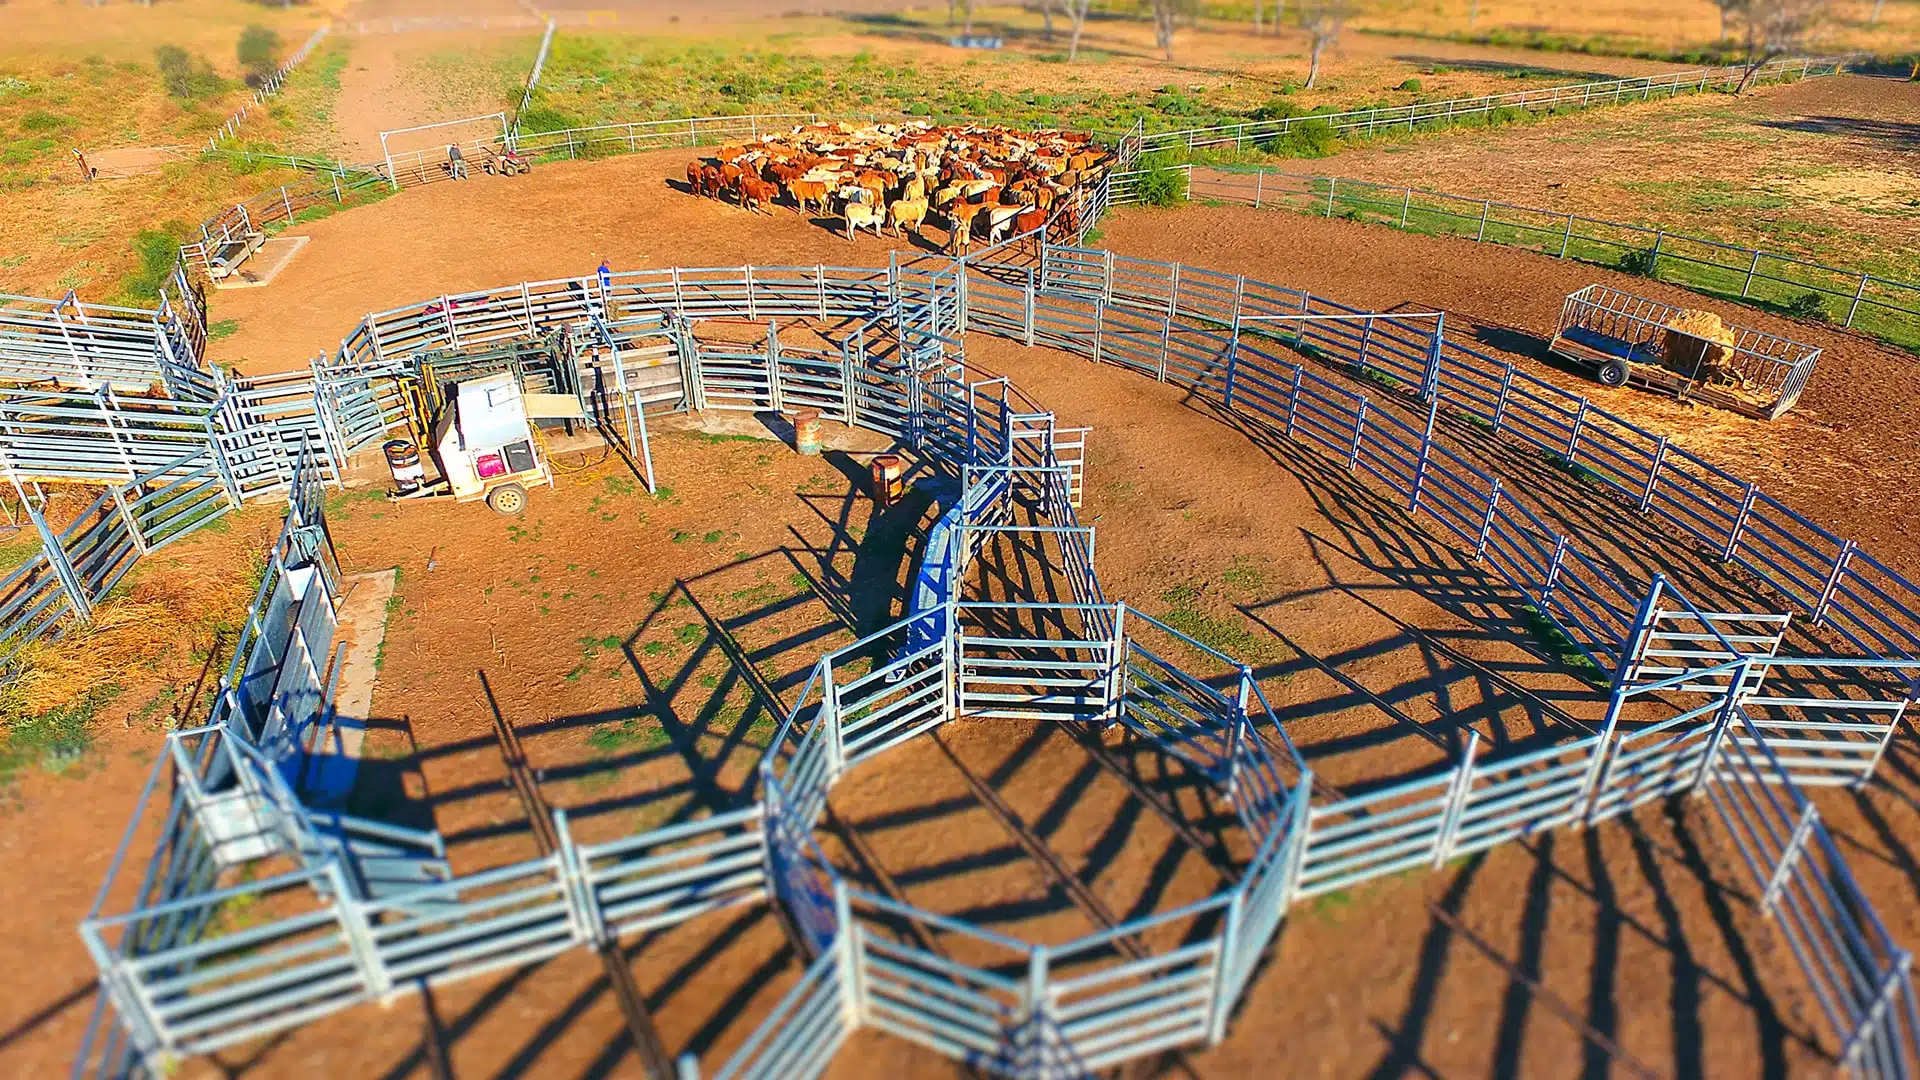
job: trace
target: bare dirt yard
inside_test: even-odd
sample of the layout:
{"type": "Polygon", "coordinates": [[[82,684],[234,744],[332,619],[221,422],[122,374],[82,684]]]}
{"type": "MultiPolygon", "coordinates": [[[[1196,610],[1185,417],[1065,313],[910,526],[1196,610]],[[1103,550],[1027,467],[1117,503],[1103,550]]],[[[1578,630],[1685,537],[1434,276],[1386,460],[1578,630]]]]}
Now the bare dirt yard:
{"type": "Polygon", "coordinates": [[[1118,252],[1242,273],[1376,310],[1446,310],[1449,329],[1471,335],[1478,347],[1595,401],[1743,477],[1751,478],[1811,519],[1869,546],[1906,574],[1920,569],[1920,543],[1911,521],[1917,492],[1908,480],[1920,466],[1920,454],[1906,417],[1916,415],[1912,355],[1860,335],[1712,299],[1661,283],[1513,249],[1291,213],[1226,207],[1121,211],[1104,226],[1105,243],[1118,252]],[[1780,420],[1765,423],[1708,407],[1688,405],[1633,389],[1609,390],[1567,365],[1544,359],[1564,295],[1596,282],[1672,303],[1715,310],[1726,319],[1818,345],[1826,350],[1800,404],[1780,420]]]}
{"type": "Polygon", "coordinates": [[[1323,163],[1282,167],[1356,177],[1614,221],[1648,225],[1916,281],[1920,273],[1920,156],[1920,84],[1855,74],[1759,89],[1739,98],[1716,94],[1600,109],[1539,124],[1488,130],[1471,130],[1350,149],[1323,163]]]}
{"type": "MultiPolygon", "coordinates": [[[[532,855],[525,781],[596,840],[730,805],[773,724],[753,684],[790,694],[818,654],[853,637],[900,589],[918,516],[875,514],[859,488],[859,456],[801,459],[777,444],[688,432],[663,433],[654,447],[669,494],[653,499],[612,463],[565,454],[570,471],[518,521],[474,507],[395,505],[357,495],[334,505],[335,538],[349,570],[401,569],[369,746],[367,810],[436,824],[462,870],[532,855]]],[[[1297,909],[1224,1046],[1167,1066],[1199,1076],[1600,1075],[1610,1058],[1677,1075],[1808,1076],[1826,1068],[1817,1019],[1785,950],[1734,888],[1727,852],[1699,802],[1679,802],[1594,831],[1541,837],[1435,873],[1389,879],[1297,909]]],[[[1483,570],[1407,522],[1401,510],[1312,455],[1227,429],[1171,388],[1063,356],[975,338],[968,352],[1074,422],[1095,425],[1086,519],[1100,529],[1100,570],[1109,594],[1222,633],[1250,658],[1296,740],[1331,784],[1355,785],[1438,761],[1466,723],[1511,743],[1590,717],[1592,694],[1542,655],[1483,570]]],[[[213,358],[251,371],[297,367],[366,313],[445,292],[614,268],[778,263],[876,265],[908,241],[846,240],[783,209],[761,217],[671,190],[687,151],[542,166],[529,178],[436,185],[301,227],[314,241],[270,287],[214,295],[212,318],[237,324],[213,358]]],[[[1105,779],[1077,812],[1047,780],[1093,773],[1086,748],[1051,731],[967,724],[948,743],[906,746],[840,795],[835,811],[893,878],[964,905],[968,892],[1062,905],[1059,887],[1030,869],[940,890],[956,854],[1016,863],[1009,823],[1037,832],[1080,874],[1137,889],[1142,849],[1177,867],[1178,893],[1215,873],[1156,827],[1113,828],[1145,814],[1105,779]],[[968,774],[999,778],[1014,820],[969,800],[968,774]],[[949,813],[950,848],[925,823],[949,813]]],[[[1105,228],[1116,251],[1231,270],[1373,306],[1437,306],[1524,364],[1564,294],[1600,273],[1526,254],[1287,214],[1198,209],[1118,214],[1105,228]]],[[[179,1074],[426,1076],[440,1044],[459,1075],[630,1075],[639,1071],[603,969],[585,954],[344,1015],[179,1074]]],[[[1905,359],[1848,334],[1794,325],[1830,348],[1798,416],[1763,428],[1550,374],[1732,466],[1896,561],[1913,558],[1904,515],[1914,452],[1902,427],[1905,359]]],[[[44,1076],[66,1061],[90,1003],[90,967],[71,934],[106,858],[60,859],[53,852],[109,852],[158,738],[158,724],[108,726],[97,772],[24,775],[20,797],[38,808],[0,851],[0,904],[35,913],[2,947],[33,984],[0,1010],[0,1073],[44,1076]]],[[[634,945],[628,964],[671,1047],[695,1049],[712,1069],[799,973],[782,935],[763,910],[723,912],[634,945]]],[[[1889,789],[1834,817],[1883,912],[1911,897],[1913,805],[1889,789]]],[[[958,1069],[882,1036],[860,1035],[833,1074],[957,1075],[958,1069]]],[[[192,541],[239,563],[258,547],[252,534],[192,541]]],[[[1888,768],[1910,778],[1913,755],[1901,749],[1888,768]]]]}
{"type": "MultiPolygon", "coordinates": [[[[777,443],[684,430],[659,433],[654,452],[666,489],[651,498],[616,464],[563,453],[569,471],[518,520],[474,506],[394,505],[363,494],[335,500],[329,522],[347,571],[400,568],[357,810],[441,829],[463,873],[536,854],[528,814],[559,806],[581,839],[597,841],[736,805],[774,719],[756,684],[789,701],[815,657],[887,618],[901,598],[924,503],[880,514],[863,494],[860,453],[803,459],[777,443]]],[[[1798,1075],[1819,1069],[1818,1036],[1787,959],[1747,907],[1721,893],[1732,864],[1695,804],[1587,833],[1545,837],[1431,874],[1411,873],[1299,907],[1224,1046],[1168,1063],[1201,1076],[1350,1076],[1418,1071],[1561,1075],[1617,1058],[1683,1074],[1798,1075]]],[[[1392,504],[1312,455],[1231,432],[1169,387],[1061,355],[977,340],[973,359],[1061,409],[1063,422],[1096,424],[1085,518],[1100,530],[1100,570],[1109,593],[1215,636],[1251,660],[1294,739],[1328,783],[1359,786],[1440,761],[1467,724],[1513,747],[1593,720],[1592,693],[1540,656],[1484,571],[1427,538],[1392,504]]],[[[1057,727],[971,721],[878,759],[836,791],[831,842],[859,855],[863,880],[893,882],[923,904],[1045,939],[1086,931],[1092,917],[1014,839],[1033,835],[1110,909],[1137,915],[1219,888],[1220,870],[1165,827],[1118,773],[1057,727]]],[[[604,969],[582,954],[331,1018],[261,1044],[185,1064],[177,1075],[425,1075],[439,1045],[457,1075],[638,1075],[604,969]]],[[[627,962],[670,1047],[700,1052],[711,1070],[799,974],[784,937],[765,910],[740,908],[634,943],[627,962]]],[[[27,944],[49,981],[73,990],[61,1024],[25,1025],[9,1060],[58,1063],[85,1003],[85,963],[27,944]]],[[[832,1076],[965,1076],[964,1069],[891,1039],[864,1033],[837,1060],[832,1076]]],[[[37,819],[41,847],[117,824],[118,793],[93,817],[37,819]]],[[[44,895],[84,897],[99,868],[91,862],[33,877],[44,895]]],[[[1178,799],[1182,784],[1145,764],[1137,773],[1178,799]]],[[[90,780],[61,777],[43,798],[68,798],[90,780]]],[[[119,792],[141,763],[129,749],[119,792]]]]}

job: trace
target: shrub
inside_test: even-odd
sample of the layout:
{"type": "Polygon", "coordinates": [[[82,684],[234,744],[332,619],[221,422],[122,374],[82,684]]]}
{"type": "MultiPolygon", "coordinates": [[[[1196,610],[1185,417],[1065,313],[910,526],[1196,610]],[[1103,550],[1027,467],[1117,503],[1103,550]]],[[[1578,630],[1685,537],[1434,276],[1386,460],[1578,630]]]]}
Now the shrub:
{"type": "Polygon", "coordinates": [[[1185,173],[1171,167],[1162,160],[1155,158],[1148,158],[1144,172],[1136,180],[1136,195],[1142,204],[1160,207],[1173,207],[1184,200],[1187,188],[1187,178],[1185,173]]]}
{"type": "Polygon", "coordinates": [[[204,58],[190,56],[183,48],[173,45],[162,45],[155,49],[155,60],[164,87],[168,95],[184,102],[218,92],[226,85],[204,58]]]}
{"type": "Polygon", "coordinates": [[[1649,278],[1656,277],[1657,257],[1654,251],[1650,249],[1634,249],[1623,253],[1616,265],[1621,272],[1649,278]]]}
{"type": "Polygon", "coordinates": [[[1275,98],[1258,107],[1250,115],[1251,119],[1261,121],[1288,119],[1304,115],[1306,110],[1294,103],[1283,98],[1275,98]]]}
{"type": "Polygon", "coordinates": [[[1324,120],[1309,120],[1290,125],[1286,131],[1266,143],[1263,149],[1278,156],[1314,158],[1330,156],[1338,150],[1340,141],[1331,124],[1324,120]]]}
{"type": "Polygon", "coordinates": [[[1423,85],[1420,79],[1416,78],[1408,78],[1398,85],[1397,89],[1410,92],[1419,92],[1423,90],[1423,85]]]}
{"type": "Polygon", "coordinates": [[[54,131],[64,128],[69,124],[69,120],[62,116],[42,110],[35,110],[26,113],[19,120],[19,129],[29,132],[39,132],[54,131]]]}
{"type": "Polygon", "coordinates": [[[564,130],[576,126],[572,118],[550,106],[535,104],[518,115],[519,129],[523,134],[530,134],[564,130]]]}
{"type": "Polygon", "coordinates": [[[1831,319],[1826,307],[1824,299],[1818,292],[1808,291],[1794,296],[1783,305],[1784,314],[1794,317],[1825,322],[1831,319]]]}
{"type": "Polygon", "coordinates": [[[278,58],[281,42],[279,36],[273,30],[257,25],[249,25],[243,30],[236,47],[237,59],[248,74],[247,79],[249,85],[257,86],[265,82],[279,65],[278,58]]]}
{"type": "Polygon", "coordinates": [[[121,281],[121,298],[134,305],[150,305],[157,302],[159,290],[178,259],[180,242],[189,232],[188,226],[181,220],[172,220],[156,228],[144,229],[135,235],[132,245],[140,267],[121,281]]]}

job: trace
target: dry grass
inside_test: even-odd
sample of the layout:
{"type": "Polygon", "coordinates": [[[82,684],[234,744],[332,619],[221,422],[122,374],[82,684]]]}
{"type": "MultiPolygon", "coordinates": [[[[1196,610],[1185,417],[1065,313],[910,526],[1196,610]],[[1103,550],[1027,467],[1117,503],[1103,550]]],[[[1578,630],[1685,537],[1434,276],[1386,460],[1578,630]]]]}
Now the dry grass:
{"type": "MultiPolygon", "coordinates": [[[[1437,35],[1538,34],[1573,38],[1604,38],[1655,49],[1684,50],[1710,45],[1722,39],[1718,8],[1705,0],[1408,0],[1376,0],[1356,25],[1370,29],[1437,35]],[[1470,25],[1469,12],[1476,7],[1479,15],[1470,25]]],[[[1910,0],[1886,0],[1877,26],[1868,26],[1873,0],[1831,0],[1832,16],[1821,32],[1822,46],[1839,51],[1911,49],[1920,44],[1920,4],[1910,0]]]]}

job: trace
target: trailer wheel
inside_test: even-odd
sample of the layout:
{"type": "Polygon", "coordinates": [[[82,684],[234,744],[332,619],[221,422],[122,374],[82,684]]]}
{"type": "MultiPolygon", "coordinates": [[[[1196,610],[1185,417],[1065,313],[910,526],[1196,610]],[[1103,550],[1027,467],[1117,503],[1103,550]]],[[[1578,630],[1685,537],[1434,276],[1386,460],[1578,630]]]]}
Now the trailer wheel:
{"type": "Polygon", "coordinates": [[[486,496],[486,503],[493,510],[503,515],[516,516],[523,512],[527,504],[527,495],[525,489],[517,483],[506,483],[495,488],[486,496]]]}
{"type": "Polygon", "coordinates": [[[1627,385],[1629,374],[1629,368],[1625,361],[1618,359],[1609,359],[1602,363],[1598,372],[1598,381],[1604,385],[1611,387],[1621,387],[1627,385]]]}

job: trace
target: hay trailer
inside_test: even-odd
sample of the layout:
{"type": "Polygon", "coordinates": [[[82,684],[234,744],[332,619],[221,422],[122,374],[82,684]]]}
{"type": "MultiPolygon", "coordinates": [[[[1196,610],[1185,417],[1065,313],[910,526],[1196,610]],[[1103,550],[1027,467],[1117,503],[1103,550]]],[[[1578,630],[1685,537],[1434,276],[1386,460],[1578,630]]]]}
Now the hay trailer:
{"type": "Polygon", "coordinates": [[[1549,352],[1592,370],[1600,383],[1610,386],[1638,385],[1765,420],[1774,420],[1791,408],[1806,385],[1821,352],[1819,348],[1749,328],[1725,324],[1730,340],[1713,341],[1685,332],[1683,321],[1689,314],[1687,310],[1594,283],[1566,297],[1549,352]]]}

